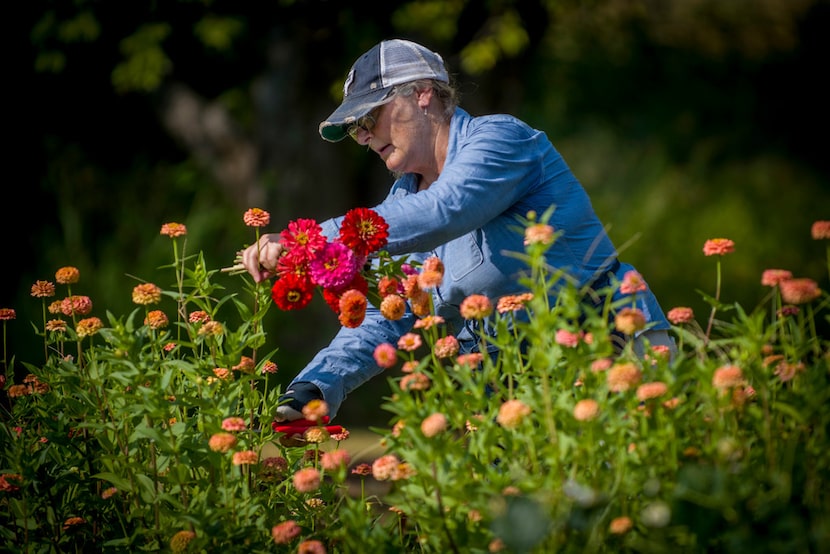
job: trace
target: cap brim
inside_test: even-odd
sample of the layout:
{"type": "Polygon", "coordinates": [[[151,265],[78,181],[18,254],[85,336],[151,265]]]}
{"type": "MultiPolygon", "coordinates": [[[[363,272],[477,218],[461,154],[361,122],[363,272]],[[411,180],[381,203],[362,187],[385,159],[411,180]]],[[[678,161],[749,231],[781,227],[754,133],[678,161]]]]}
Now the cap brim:
{"type": "Polygon", "coordinates": [[[319,124],[319,132],[322,138],[328,141],[337,142],[348,136],[347,128],[356,121],[367,114],[376,107],[383,104],[393,87],[388,87],[383,89],[378,89],[363,95],[347,97],[335,111],[324,121],[319,124]]]}

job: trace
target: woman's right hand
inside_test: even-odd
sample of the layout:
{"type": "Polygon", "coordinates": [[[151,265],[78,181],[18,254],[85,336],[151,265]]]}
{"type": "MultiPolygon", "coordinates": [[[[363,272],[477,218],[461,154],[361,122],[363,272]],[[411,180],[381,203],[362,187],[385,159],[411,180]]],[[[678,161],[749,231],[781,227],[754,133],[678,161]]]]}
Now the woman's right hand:
{"type": "Polygon", "coordinates": [[[285,250],[283,246],[280,242],[280,234],[276,233],[269,233],[261,236],[258,242],[245,249],[242,253],[242,263],[248,272],[257,283],[275,275],[278,260],[285,250]]]}

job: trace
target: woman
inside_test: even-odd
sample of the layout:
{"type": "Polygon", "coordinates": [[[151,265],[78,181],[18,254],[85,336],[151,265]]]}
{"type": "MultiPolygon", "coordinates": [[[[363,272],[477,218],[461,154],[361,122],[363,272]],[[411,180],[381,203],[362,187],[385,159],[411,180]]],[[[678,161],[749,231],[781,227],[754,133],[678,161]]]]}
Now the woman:
{"type": "MultiPolygon", "coordinates": [[[[470,294],[484,294],[493,300],[523,291],[516,278],[527,266],[507,253],[524,251],[523,235],[516,231],[517,219],[533,211],[540,214],[556,205],[550,223],[561,234],[547,253],[547,262],[576,278],[580,285],[622,279],[633,267],[616,260],[616,253],[584,190],[544,133],[509,115],[472,116],[459,107],[441,56],[416,43],[398,39],[380,42],[354,62],[345,82],[343,103],[318,127],[323,139],[334,142],[349,136],[376,153],[396,178],[386,199],[373,209],[389,224],[388,253],[420,261],[435,255],[445,264],[444,283],[432,292],[435,312],[443,317],[460,342],[462,352],[474,350],[477,343],[475,332],[459,314],[460,303],[470,294]]],[[[349,393],[382,371],[373,359],[374,347],[384,342],[393,344],[412,327],[416,317],[410,313],[398,321],[388,321],[370,306],[364,321],[358,328],[343,328],[292,381],[277,408],[277,420],[299,419],[303,405],[313,399],[324,399],[333,418],[349,393]]],[[[257,282],[272,277],[282,249],[278,234],[267,234],[243,253],[243,264],[257,282]]],[[[669,325],[654,295],[648,290],[636,297],[649,327],[635,339],[635,347],[642,354],[645,338],[650,345],[675,346],[667,332],[669,325]]],[[[338,237],[340,217],[321,223],[325,236],[338,237]]]]}

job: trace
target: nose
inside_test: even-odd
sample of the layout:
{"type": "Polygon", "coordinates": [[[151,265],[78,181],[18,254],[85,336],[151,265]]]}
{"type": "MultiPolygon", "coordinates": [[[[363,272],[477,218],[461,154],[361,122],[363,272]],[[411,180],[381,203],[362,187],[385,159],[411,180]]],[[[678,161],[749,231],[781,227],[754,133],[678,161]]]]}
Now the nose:
{"type": "Polygon", "coordinates": [[[356,136],[358,144],[363,145],[368,145],[371,140],[372,136],[372,132],[362,127],[358,127],[356,136]]]}

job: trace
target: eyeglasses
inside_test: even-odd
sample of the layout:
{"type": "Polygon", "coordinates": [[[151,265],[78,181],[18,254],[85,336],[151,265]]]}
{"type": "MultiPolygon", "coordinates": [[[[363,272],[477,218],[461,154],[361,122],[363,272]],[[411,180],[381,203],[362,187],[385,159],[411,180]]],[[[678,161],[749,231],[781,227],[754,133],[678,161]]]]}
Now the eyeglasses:
{"type": "Polygon", "coordinates": [[[375,115],[379,108],[376,108],[360,118],[354,123],[348,126],[346,130],[348,135],[354,140],[358,142],[358,130],[362,129],[367,132],[371,131],[374,127],[376,123],[375,115]]]}

